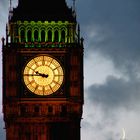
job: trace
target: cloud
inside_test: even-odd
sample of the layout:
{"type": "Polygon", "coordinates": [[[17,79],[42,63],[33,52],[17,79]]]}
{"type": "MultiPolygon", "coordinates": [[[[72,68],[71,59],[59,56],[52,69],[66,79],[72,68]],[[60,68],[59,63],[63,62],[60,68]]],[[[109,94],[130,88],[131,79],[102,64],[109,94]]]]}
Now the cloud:
{"type": "MultiPolygon", "coordinates": [[[[122,77],[117,77],[112,74],[112,72],[106,76],[106,81],[101,84],[97,84],[93,83],[91,85],[87,90],[88,94],[88,100],[94,103],[102,105],[102,107],[111,108],[118,108],[123,107],[128,109],[132,109],[139,108],[139,103],[140,95],[139,91],[140,77],[139,71],[140,67],[140,34],[140,30],[139,26],[140,22],[140,18],[139,11],[140,1],[136,0],[133,1],[129,0],[121,0],[115,1],[109,0],[105,1],[99,0],[87,0],[86,4],[82,4],[85,2],[81,0],[81,4],[80,8],[87,9],[87,10],[82,11],[83,15],[79,18],[82,22],[84,28],[85,42],[85,52],[86,56],[85,57],[86,61],[91,61],[90,55],[100,54],[104,60],[98,64],[105,62],[103,61],[108,61],[112,62],[111,64],[114,69],[114,74],[117,70],[122,77]],[[126,77],[126,79],[123,78],[126,77]]],[[[94,78],[94,73],[92,73],[92,78],[94,78]]],[[[86,69],[86,73],[89,71],[86,69]]],[[[104,73],[104,71],[101,72],[104,73]]]]}
{"type": "MultiPolygon", "coordinates": [[[[4,28],[1,28],[0,33],[0,38],[3,36],[5,36],[5,30],[6,24],[8,21],[8,16],[9,8],[10,4],[8,3],[10,3],[9,0],[0,0],[0,27],[2,27],[4,28]]],[[[15,7],[17,2],[17,0],[12,0],[12,7],[15,7]]]]}
{"type": "Polygon", "coordinates": [[[1,140],[5,140],[5,132],[3,119],[0,115],[0,125],[1,123],[0,128],[0,138],[1,140]]]}
{"type": "MultiPolygon", "coordinates": [[[[92,28],[92,26],[88,28],[90,29],[88,36],[88,39],[89,43],[86,49],[87,53],[97,52],[99,53],[106,58],[112,61],[113,61],[114,65],[116,69],[120,69],[123,72],[127,74],[134,74],[138,71],[140,67],[139,63],[140,59],[140,41],[140,37],[138,37],[140,32],[140,30],[135,27],[135,28],[132,32],[128,27],[128,31],[123,31],[123,33],[121,33],[117,27],[113,29],[109,29],[104,27],[96,27],[92,28]],[[94,35],[92,38],[92,34],[94,33],[94,35]]],[[[138,23],[137,26],[138,28],[138,23]]]]}
{"type": "Polygon", "coordinates": [[[5,32],[6,24],[8,17],[7,18],[8,12],[8,1],[2,0],[0,2],[0,27],[2,27],[0,31],[0,45],[1,43],[1,38],[4,37],[5,37],[5,32]]]}
{"type": "Polygon", "coordinates": [[[101,55],[113,61],[115,68],[120,70],[124,73],[130,76],[137,76],[137,72],[140,68],[140,63],[139,65],[140,57],[140,40],[140,30],[139,26],[140,22],[140,14],[139,16],[140,11],[139,7],[140,5],[140,1],[136,0],[116,0],[118,1],[110,0],[105,1],[99,0],[86,0],[88,1],[81,0],[79,7],[80,7],[79,11],[81,11],[80,15],[81,15],[79,18],[82,24],[83,28],[83,36],[85,36],[85,43],[86,47],[85,51],[88,56],[90,52],[91,53],[97,52],[102,54],[101,55]],[[81,10],[82,9],[86,9],[87,10],[81,10]]]}
{"type": "Polygon", "coordinates": [[[139,132],[139,127],[140,119],[139,121],[140,112],[136,111],[129,111],[123,108],[118,109],[116,108],[115,107],[113,111],[112,108],[109,112],[106,108],[104,111],[102,107],[97,104],[91,103],[93,104],[89,103],[86,102],[87,106],[86,104],[84,111],[85,112],[83,117],[85,118],[82,121],[82,139],[84,140],[88,139],[89,140],[95,139],[106,140],[112,139],[110,140],[117,140],[122,138],[122,128],[124,128],[126,132],[126,138],[129,140],[136,140],[140,137],[139,132]]]}
{"type": "Polygon", "coordinates": [[[107,1],[99,0],[87,0],[85,3],[85,0],[80,0],[77,5],[77,11],[80,12],[79,17],[80,20],[82,20],[82,25],[84,22],[87,26],[87,23],[91,23],[92,22],[97,23],[101,25],[102,24],[107,24],[109,23],[118,24],[122,22],[126,22],[130,20],[131,19],[135,19],[135,17],[139,17],[139,9],[140,1],[138,0],[118,0],[117,1],[113,0],[105,0],[107,1]],[[81,10],[82,9],[84,10],[81,10]]]}
{"type": "Polygon", "coordinates": [[[140,96],[140,92],[139,94],[140,88],[140,79],[138,78],[134,79],[123,79],[121,76],[120,78],[115,76],[109,75],[104,83],[99,83],[91,85],[85,89],[85,99],[84,116],[83,114],[84,119],[82,123],[82,129],[83,135],[82,133],[83,140],[87,138],[91,139],[110,140],[117,140],[121,138],[122,137],[122,133],[121,129],[125,127],[127,139],[128,138],[129,139],[137,140],[140,136],[138,131],[136,131],[140,129],[138,124],[140,123],[139,119],[140,111],[140,102],[139,104],[140,96]],[[89,136],[85,135],[88,134],[89,136]]]}
{"type": "Polygon", "coordinates": [[[93,103],[102,106],[103,110],[108,111],[106,110],[111,110],[111,111],[115,110],[119,108],[124,108],[130,110],[134,110],[139,108],[140,106],[139,102],[140,98],[140,80],[138,79],[127,81],[123,79],[117,79],[116,77],[112,76],[108,76],[105,83],[100,85],[96,84],[91,86],[87,89],[88,95],[88,100],[89,100],[93,103]]]}

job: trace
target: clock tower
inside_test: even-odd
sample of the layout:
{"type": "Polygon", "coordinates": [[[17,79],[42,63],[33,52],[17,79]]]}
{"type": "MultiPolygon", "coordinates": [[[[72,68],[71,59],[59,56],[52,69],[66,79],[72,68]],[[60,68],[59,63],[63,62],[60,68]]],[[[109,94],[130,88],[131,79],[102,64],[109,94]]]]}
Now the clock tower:
{"type": "Polygon", "coordinates": [[[83,39],[80,38],[80,28],[76,20],[75,10],[73,8],[69,8],[64,0],[41,0],[37,1],[33,0],[19,0],[16,8],[10,10],[8,23],[6,27],[6,41],[2,40],[3,44],[3,110],[6,133],[6,140],[80,140],[80,126],[82,114],[83,100],[83,39]]]}

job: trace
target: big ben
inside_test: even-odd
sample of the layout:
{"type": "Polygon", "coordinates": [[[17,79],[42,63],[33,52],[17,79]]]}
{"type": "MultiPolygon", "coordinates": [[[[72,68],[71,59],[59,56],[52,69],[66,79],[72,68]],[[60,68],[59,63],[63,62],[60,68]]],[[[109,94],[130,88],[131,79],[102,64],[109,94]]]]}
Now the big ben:
{"type": "Polygon", "coordinates": [[[3,55],[3,110],[6,133],[6,140],[80,140],[80,128],[83,109],[84,96],[83,95],[83,40],[80,36],[80,28],[76,18],[75,10],[68,7],[65,0],[41,0],[37,1],[33,0],[19,0],[17,7],[10,11],[8,24],[6,26],[6,42],[3,38],[3,49],[2,47],[3,55]]]}

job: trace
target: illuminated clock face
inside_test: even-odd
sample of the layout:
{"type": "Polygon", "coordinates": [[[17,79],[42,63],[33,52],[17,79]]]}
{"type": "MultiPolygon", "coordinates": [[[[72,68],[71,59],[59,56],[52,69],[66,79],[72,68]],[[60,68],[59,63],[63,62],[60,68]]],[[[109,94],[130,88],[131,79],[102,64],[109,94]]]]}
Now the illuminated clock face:
{"type": "Polygon", "coordinates": [[[52,94],[58,90],[62,84],[63,82],[64,77],[64,73],[62,68],[59,62],[55,59],[51,57],[46,55],[42,55],[34,58],[28,62],[24,69],[23,74],[23,79],[25,83],[25,84],[29,90],[35,94],[40,95],[48,95],[52,94]]]}

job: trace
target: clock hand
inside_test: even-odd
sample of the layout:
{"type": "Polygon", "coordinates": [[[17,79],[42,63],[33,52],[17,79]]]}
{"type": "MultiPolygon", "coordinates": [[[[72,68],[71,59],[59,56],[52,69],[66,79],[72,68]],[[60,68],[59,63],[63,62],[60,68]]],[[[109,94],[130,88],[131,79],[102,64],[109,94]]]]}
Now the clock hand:
{"type": "Polygon", "coordinates": [[[24,74],[24,76],[39,76],[41,75],[33,74],[24,74]]]}
{"type": "Polygon", "coordinates": [[[38,72],[38,71],[34,72],[40,76],[47,78],[49,75],[47,74],[43,74],[38,72]]]}
{"type": "Polygon", "coordinates": [[[35,74],[24,74],[24,76],[39,76],[46,77],[47,79],[48,75],[49,74],[45,74],[39,73],[38,71],[34,73],[37,73],[35,74]]]}

